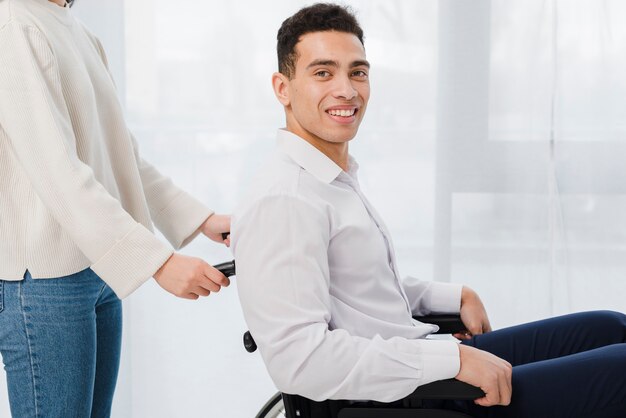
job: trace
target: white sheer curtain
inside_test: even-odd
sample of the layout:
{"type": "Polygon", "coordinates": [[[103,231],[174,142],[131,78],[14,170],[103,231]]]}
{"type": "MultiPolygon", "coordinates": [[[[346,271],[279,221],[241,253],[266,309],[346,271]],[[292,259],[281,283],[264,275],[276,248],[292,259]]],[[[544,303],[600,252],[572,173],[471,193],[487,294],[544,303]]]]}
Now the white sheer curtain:
{"type": "Polygon", "coordinates": [[[463,281],[479,289],[499,326],[566,312],[598,308],[625,310],[624,289],[626,227],[624,168],[626,129],[626,57],[622,52],[626,42],[626,29],[617,21],[626,16],[625,3],[616,1],[583,1],[465,2],[441,1],[439,13],[439,104],[438,108],[435,258],[436,278],[463,281]]]}
{"type": "MultiPolygon", "coordinates": [[[[351,149],[361,164],[362,186],[385,218],[393,234],[402,271],[422,278],[466,283],[481,293],[496,327],[567,312],[599,308],[626,310],[626,167],[620,160],[626,156],[626,42],[626,5],[618,0],[520,0],[516,1],[404,0],[356,0],[345,2],[355,8],[365,30],[368,57],[372,64],[372,98],[366,119],[351,149]]],[[[236,2],[140,0],[103,2],[79,0],[75,9],[105,42],[133,130],[139,139],[143,155],[182,186],[222,213],[232,210],[258,164],[273,147],[275,129],[283,124],[283,114],[270,89],[270,75],[275,69],[275,33],[282,20],[309,1],[236,2]]],[[[234,287],[195,303],[176,299],[149,282],[125,302],[126,323],[123,359],[114,417],[251,417],[274,390],[259,357],[244,352],[240,336],[245,330],[234,287]]],[[[199,238],[184,251],[216,263],[230,258],[229,252],[199,238]]]]}

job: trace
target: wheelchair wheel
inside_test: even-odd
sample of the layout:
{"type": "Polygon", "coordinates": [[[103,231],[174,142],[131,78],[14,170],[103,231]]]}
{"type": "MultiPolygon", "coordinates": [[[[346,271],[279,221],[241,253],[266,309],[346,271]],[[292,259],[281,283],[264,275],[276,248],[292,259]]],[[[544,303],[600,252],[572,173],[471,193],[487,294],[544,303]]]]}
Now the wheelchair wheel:
{"type": "Polygon", "coordinates": [[[278,392],[271,397],[261,409],[255,418],[285,418],[286,416],[282,398],[281,394],[282,393],[278,392]]]}

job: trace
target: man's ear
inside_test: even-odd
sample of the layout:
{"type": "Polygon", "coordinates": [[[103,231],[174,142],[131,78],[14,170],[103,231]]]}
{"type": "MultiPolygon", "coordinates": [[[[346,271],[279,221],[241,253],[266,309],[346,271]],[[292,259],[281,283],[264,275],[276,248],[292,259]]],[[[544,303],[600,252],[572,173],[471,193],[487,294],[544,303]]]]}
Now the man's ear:
{"type": "Polygon", "coordinates": [[[281,104],[286,107],[290,105],[290,89],[289,80],[283,73],[277,72],[272,75],[272,83],[275,95],[281,104]]]}

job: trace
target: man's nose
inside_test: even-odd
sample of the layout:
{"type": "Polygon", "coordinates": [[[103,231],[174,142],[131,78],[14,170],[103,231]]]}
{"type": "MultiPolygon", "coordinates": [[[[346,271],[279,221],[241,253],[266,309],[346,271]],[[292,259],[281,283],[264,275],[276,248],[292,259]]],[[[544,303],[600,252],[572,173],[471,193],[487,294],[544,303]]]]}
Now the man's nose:
{"type": "Polygon", "coordinates": [[[351,100],[355,98],[358,93],[353,84],[351,79],[346,76],[344,77],[336,77],[335,80],[336,84],[335,88],[334,97],[346,100],[351,100]]]}

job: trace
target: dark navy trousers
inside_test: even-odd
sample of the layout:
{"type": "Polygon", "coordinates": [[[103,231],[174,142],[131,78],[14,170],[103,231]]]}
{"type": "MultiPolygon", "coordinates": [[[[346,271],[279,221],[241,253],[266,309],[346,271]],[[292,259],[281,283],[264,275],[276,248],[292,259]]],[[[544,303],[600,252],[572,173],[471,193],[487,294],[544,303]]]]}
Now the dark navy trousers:
{"type": "Polygon", "coordinates": [[[567,315],[503,329],[477,336],[462,343],[493,353],[513,364],[512,385],[513,391],[511,405],[504,407],[480,407],[471,402],[456,402],[456,408],[477,418],[626,418],[626,314],[607,311],[594,311],[567,315]]]}

